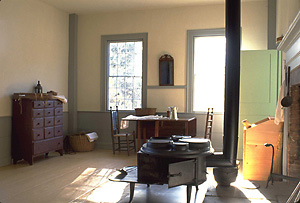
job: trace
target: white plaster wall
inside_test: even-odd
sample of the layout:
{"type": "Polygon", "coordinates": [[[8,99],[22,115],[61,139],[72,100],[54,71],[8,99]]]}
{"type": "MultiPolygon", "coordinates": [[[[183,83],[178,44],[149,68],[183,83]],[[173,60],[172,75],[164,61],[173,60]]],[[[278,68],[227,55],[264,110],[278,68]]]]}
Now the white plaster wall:
{"type": "Polygon", "coordinates": [[[277,15],[276,22],[277,20],[276,27],[276,36],[278,37],[282,35],[284,36],[286,33],[289,27],[293,21],[300,9],[300,0],[277,0],[277,15]]]}
{"type": "MultiPolygon", "coordinates": [[[[42,2],[34,0],[9,0],[0,2],[0,59],[1,63],[0,84],[0,116],[11,116],[11,94],[18,92],[33,92],[34,85],[40,80],[44,91],[54,90],[67,97],[68,89],[68,13],[59,10],[42,2]]],[[[67,105],[64,105],[64,110],[67,111],[67,105]]]]}
{"type": "MultiPolygon", "coordinates": [[[[67,97],[68,89],[68,13],[59,10],[42,2],[34,0],[6,0],[0,2],[0,98],[0,166],[11,164],[11,118],[12,112],[11,103],[12,105],[11,97],[13,93],[20,92],[33,92],[34,85],[40,80],[44,91],[54,90],[67,97]]],[[[67,105],[64,105],[64,111],[67,111],[67,105]]]]}
{"type": "MultiPolygon", "coordinates": [[[[158,60],[161,55],[165,53],[169,53],[174,57],[175,63],[175,85],[186,85],[186,62],[187,30],[197,29],[221,28],[225,27],[225,8],[224,4],[166,9],[103,13],[90,15],[79,15],[78,32],[78,111],[100,111],[100,89],[101,81],[100,77],[101,35],[133,33],[148,32],[148,85],[158,85],[158,60]]],[[[249,50],[253,49],[258,50],[267,48],[267,1],[255,1],[242,4],[242,50],[249,50]]],[[[177,95],[177,105],[181,106],[181,112],[185,110],[186,103],[185,92],[181,89],[175,89],[168,94],[177,95]]],[[[156,91],[159,95],[161,90],[155,90],[151,89],[148,94],[148,106],[154,106],[157,102],[158,96],[154,96],[156,91]]],[[[173,97],[170,97],[170,101],[167,100],[160,104],[161,110],[165,110],[173,97]]]]}

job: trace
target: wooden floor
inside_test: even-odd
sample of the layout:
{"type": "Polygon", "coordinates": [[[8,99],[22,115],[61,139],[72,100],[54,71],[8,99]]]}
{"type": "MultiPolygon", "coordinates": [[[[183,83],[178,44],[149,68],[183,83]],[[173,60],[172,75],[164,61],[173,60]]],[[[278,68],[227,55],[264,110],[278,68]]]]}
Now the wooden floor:
{"type": "MultiPolygon", "coordinates": [[[[0,203],[56,203],[79,202],[91,203],[96,202],[129,202],[129,185],[125,183],[110,182],[107,178],[110,173],[125,166],[136,165],[136,156],[132,152],[131,157],[124,153],[113,155],[110,150],[96,150],[92,152],[85,152],[73,154],[67,154],[61,157],[58,153],[50,153],[48,158],[41,157],[37,157],[32,166],[25,162],[19,162],[19,164],[0,167],[0,203]]],[[[254,184],[262,186],[258,189],[253,189],[253,183],[242,180],[241,176],[238,177],[238,181],[230,187],[219,187],[213,179],[212,170],[208,168],[208,180],[200,186],[197,194],[194,188],[191,202],[277,202],[285,202],[297,183],[284,182],[276,182],[267,189],[265,189],[265,182],[258,182],[254,184]]],[[[153,185],[148,188],[145,185],[137,184],[134,195],[133,202],[175,203],[186,202],[186,186],[181,186],[169,189],[168,190],[167,185],[153,185]]]]}

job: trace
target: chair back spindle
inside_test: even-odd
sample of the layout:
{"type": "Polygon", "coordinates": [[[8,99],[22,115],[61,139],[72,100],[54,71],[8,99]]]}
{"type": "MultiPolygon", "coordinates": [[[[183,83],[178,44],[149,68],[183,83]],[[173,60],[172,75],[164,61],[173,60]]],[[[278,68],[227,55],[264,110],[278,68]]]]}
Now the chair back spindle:
{"type": "Polygon", "coordinates": [[[206,120],[205,133],[204,138],[211,140],[212,135],[212,131],[213,117],[213,108],[208,108],[206,120]]]}

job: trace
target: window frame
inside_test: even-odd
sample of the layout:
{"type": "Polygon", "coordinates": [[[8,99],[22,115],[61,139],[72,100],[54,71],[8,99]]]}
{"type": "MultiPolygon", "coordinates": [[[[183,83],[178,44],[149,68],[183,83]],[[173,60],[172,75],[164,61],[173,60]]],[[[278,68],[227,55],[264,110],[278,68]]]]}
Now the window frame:
{"type": "MultiPolygon", "coordinates": [[[[108,106],[107,108],[108,90],[108,76],[109,78],[108,71],[108,56],[109,50],[108,50],[110,41],[111,42],[117,42],[138,41],[142,41],[143,45],[142,64],[142,99],[141,97],[142,108],[145,108],[147,105],[147,69],[148,37],[148,33],[135,33],[131,34],[127,34],[107,35],[102,35],[101,38],[101,69],[100,73],[101,75],[100,80],[101,78],[100,85],[101,85],[100,100],[101,101],[100,108],[101,111],[109,111],[108,106]]],[[[135,110],[133,110],[119,110],[125,112],[131,112],[135,110]]]]}
{"type": "MultiPolygon", "coordinates": [[[[196,113],[205,114],[208,112],[204,111],[193,111],[193,106],[194,94],[193,96],[194,88],[194,42],[194,38],[198,37],[219,36],[225,36],[225,28],[217,28],[213,29],[206,29],[188,30],[187,33],[187,82],[186,101],[187,107],[186,111],[189,113],[196,113]]],[[[214,112],[214,114],[223,114],[223,112],[214,112]]]]}

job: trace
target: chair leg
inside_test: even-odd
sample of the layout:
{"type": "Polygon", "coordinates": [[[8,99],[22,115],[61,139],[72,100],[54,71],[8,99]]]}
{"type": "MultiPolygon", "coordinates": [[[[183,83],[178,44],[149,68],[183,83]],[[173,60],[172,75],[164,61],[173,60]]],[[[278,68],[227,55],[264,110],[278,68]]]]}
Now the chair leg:
{"type": "Polygon", "coordinates": [[[129,157],[129,140],[128,135],[126,135],[126,139],[127,147],[127,153],[129,157]]]}
{"type": "Polygon", "coordinates": [[[113,154],[115,154],[115,138],[112,138],[112,142],[113,154]]]}
{"type": "Polygon", "coordinates": [[[136,141],[135,132],[133,132],[133,139],[134,149],[135,153],[137,151],[136,148],[136,141]]]}
{"type": "Polygon", "coordinates": [[[121,137],[118,137],[118,147],[120,153],[121,151],[120,138],[121,137]]]}

